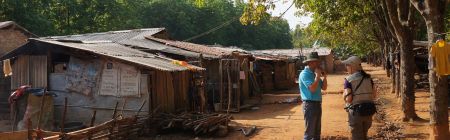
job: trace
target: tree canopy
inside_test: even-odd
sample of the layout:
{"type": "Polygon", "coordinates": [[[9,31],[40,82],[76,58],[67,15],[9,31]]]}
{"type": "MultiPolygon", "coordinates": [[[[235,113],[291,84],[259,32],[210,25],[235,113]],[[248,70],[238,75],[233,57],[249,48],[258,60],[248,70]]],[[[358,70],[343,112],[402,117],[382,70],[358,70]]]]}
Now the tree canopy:
{"type": "Polygon", "coordinates": [[[11,20],[16,22],[39,36],[66,35],[108,31],[115,30],[123,30],[141,28],[166,27],[171,38],[177,40],[185,40],[191,38],[190,42],[206,44],[219,44],[229,46],[237,46],[249,49],[293,48],[289,25],[286,20],[277,18],[272,18],[265,10],[262,14],[259,25],[243,25],[239,22],[239,18],[245,9],[245,3],[235,2],[231,0],[210,0],[206,1],[200,0],[134,0],[132,1],[122,0],[14,0],[0,0],[0,21],[11,20]]]}

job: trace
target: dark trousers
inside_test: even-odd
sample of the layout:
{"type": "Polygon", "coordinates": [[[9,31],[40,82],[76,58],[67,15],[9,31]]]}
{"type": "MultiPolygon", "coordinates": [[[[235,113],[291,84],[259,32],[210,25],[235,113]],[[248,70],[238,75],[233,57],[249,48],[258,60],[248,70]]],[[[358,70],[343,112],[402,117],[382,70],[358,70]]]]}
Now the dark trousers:
{"type": "Polygon", "coordinates": [[[352,110],[350,110],[348,116],[349,120],[348,118],[351,133],[352,137],[352,140],[366,140],[368,139],[367,134],[368,136],[368,132],[372,124],[372,115],[370,116],[360,116],[356,114],[354,114],[352,110]]]}
{"type": "Polygon", "coordinates": [[[305,127],[304,140],[320,140],[321,130],[321,119],[322,113],[321,102],[315,101],[303,101],[303,110],[305,123],[305,127]]]}

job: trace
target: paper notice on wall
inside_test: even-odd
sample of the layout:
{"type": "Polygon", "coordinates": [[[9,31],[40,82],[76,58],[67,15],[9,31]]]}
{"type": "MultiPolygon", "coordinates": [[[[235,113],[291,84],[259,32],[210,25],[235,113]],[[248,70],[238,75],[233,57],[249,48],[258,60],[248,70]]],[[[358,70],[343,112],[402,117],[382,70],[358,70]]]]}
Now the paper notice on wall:
{"type": "Polygon", "coordinates": [[[140,80],[140,91],[141,95],[149,94],[148,81],[148,74],[141,74],[140,77],[141,75],[140,80]]]}
{"type": "Polygon", "coordinates": [[[139,86],[140,80],[140,72],[136,67],[128,65],[122,64],[120,68],[120,95],[123,96],[139,96],[139,90],[140,84],[139,86]]]}
{"type": "Polygon", "coordinates": [[[118,90],[119,86],[118,87],[119,75],[119,67],[117,63],[110,62],[106,62],[103,69],[101,81],[100,90],[99,94],[102,95],[106,95],[119,96],[118,90]]]}
{"type": "Polygon", "coordinates": [[[240,79],[242,80],[246,79],[245,76],[245,72],[244,71],[240,71],[240,79]]]}

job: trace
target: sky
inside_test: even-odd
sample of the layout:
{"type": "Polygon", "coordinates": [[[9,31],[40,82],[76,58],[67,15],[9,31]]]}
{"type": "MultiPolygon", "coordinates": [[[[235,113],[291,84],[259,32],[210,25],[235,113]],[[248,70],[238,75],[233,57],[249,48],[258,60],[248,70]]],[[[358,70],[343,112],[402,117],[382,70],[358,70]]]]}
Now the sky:
{"type": "MultiPolygon", "coordinates": [[[[294,5],[287,11],[283,17],[285,20],[286,18],[288,22],[291,29],[292,30],[294,30],[297,24],[298,25],[299,24],[303,26],[301,27],[306,27],[312,20],[312,18],[308,16],[303,16],[299,17],[295,16],[295,12],[299,10],[294,5]]],[[[275,9],[268,12],[273,16],[279,16],[285,11],[287,10],[292,3],[292,0],[279,0],[279,1],[275,3],[275,9]]]]}

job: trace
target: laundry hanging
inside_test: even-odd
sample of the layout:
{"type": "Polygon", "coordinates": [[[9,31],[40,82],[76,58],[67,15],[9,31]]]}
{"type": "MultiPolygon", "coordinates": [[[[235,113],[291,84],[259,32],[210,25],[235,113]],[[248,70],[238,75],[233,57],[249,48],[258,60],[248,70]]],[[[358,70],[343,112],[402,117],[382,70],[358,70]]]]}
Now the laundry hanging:
{"type": "Polygon", "coordinates": [[[444,41],[437,41],[436,43],[432,45],[430,52],[431,55],[433,59],[430,61],[431,67],[432,68],[435,70],[438,75],[450,75],[450,45],[447,43],[441,43],[444,41]]]}
{"type": "Polygon", "coordinates": [[[5,77],[13,75],[12,74],[12,70],[10,62],[10,59],[7,59],[3,61],[3,70],[5,77]]]}

